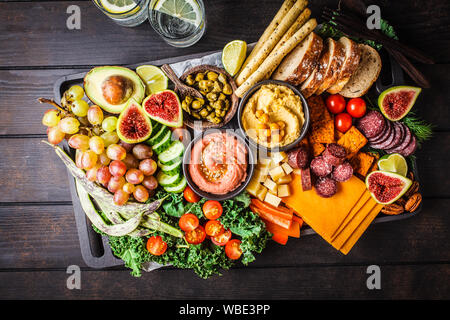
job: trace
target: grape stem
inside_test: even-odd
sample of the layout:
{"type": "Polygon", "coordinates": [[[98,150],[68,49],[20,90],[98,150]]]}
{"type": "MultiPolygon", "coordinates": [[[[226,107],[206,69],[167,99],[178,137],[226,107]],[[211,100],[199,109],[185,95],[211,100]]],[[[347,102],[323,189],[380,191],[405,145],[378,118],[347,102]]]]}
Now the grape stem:
{"type": "Polygon", "coordinates": [[[38,98],[37,100],[41,103],[45,103],[53,105],[55,107],[61,111],[65,113],[68,111],[66,110],[59,105],[53,100],[44,98],[38,98]]]}

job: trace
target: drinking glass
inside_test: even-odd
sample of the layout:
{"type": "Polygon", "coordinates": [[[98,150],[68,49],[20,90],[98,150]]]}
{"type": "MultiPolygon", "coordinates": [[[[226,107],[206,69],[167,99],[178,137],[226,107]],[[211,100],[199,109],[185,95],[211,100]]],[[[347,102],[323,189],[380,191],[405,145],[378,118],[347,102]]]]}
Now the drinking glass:
{"type": "Polygon", "coordinates": [[[175,47],[188,47],[198,42],[205,32],[206,28],[206,19],[203,1],[199,0],[151,0],[148,10],[148,15],[149,21],[153,29],[169,44],[175,47]]]}
{"type": "Polygon", "coordinates": [[[93,0],[94,4],[104,13],[119,25],[127,27],[134,27],[139,25],[147,19],[148,15],[148,7],[150,0],[93,0]]]}

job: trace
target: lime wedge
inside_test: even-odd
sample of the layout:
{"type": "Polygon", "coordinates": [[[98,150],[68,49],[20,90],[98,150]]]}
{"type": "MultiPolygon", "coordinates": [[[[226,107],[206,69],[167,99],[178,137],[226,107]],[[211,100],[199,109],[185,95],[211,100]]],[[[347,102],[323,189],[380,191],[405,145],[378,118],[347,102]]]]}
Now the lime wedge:
{"type": "Polygon", "coordinates": [[[127,12],[135,8],[138,5],[132,0],[100,0],[100,2],[104,9],[110,13],[118,14],[127,12]]]}
{"type": "Polygon", "coordinates": [[[233,77],[240,69],[246,57],[247,45],[245,41],[239,40],[234,40],[225,45],[222,54],[222,63],[226,71],[233,77]]]}
{"type": "Polygon", "coordinates": [[[408,170],[407,162],[403,156],[397,153],[393,153],[395,154],[386,155],[381,158],[377,163],[380,170],[385,171],[397,173],[401,175],[406,177],[408,170]]]}
{"type": "Polygon", "coordinates": [[[146,86],[146,94],[149,95],[167,89],[168,85],[168,78],[161,69],[155,66],[151,65],[142,65],[137,67],[136,72],[144,82],[146,86]]]}
{"type": "Polygon", "coordinates": [[[153,8],[153,9],[169,15],[175,17],[193,24],[196,28],[199,26],[202,20],[202,15],[200,11],[200,7],[196,0],[159,0],[153,8]]]}

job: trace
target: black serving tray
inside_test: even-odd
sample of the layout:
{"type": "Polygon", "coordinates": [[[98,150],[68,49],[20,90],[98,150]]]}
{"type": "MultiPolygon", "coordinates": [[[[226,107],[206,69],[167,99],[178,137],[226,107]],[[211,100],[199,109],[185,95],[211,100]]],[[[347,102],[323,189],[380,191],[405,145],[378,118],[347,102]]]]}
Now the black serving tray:
{"type": "MultiPolygon", "coordinates": [[[[69,183],[80,244],[81,251],[84,262],[90,267],[95,268],[105,268],[123,265],[124,262],[114,256],[108,244],[108,238],[100,235],[94,231],[82,208],[76,191],[75,180],[68,171],[69,183]]],[[[383,63],[382,74],[377,81],[375,86],[371,89],[371,93],[376,96],[388,87],[404,84],[404,79],[403,72],[400,67],[390,55],[382,55],[383,63]]],[[[71,86],[76,84],[83,85],[83,79],[87,71],[61,77],[54,83],[54,99],[59,102],[64,92],[71,86]]],[[[210,51],[201,53],[151,61],[125,66],[134,69],[140,65],[147,64],[159,66],[199,58],[220,51],[210,51]]],[[[421,203],[419,207],[414,213],[405,213],[393,216],[380,214],[374,219],[373,224],[393,221],[405,219],[415,215],[423,208],[421,203]]],[[[317,234],[314,230],[308,226],[304,226],[301,231],[302,236],[317,234]]],[[[238,128],[236,115],[224,128],[238,128]]],[[[74,157],[74,153],[65,141],[63,147],[68,154],[74,157]]],[[[412,166],[415,180],[419,181],[416,163],[414,162],[412,166]]],[[[252,45],[248,48],[251,49],[252,45]]]]}

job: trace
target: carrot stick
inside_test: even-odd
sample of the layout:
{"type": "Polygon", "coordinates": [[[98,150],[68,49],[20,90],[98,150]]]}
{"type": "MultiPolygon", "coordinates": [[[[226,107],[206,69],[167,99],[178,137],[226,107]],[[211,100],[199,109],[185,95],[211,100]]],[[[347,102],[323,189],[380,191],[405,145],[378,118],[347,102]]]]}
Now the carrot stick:
{"type": "Polygon", "coordinates": [[[263,220],[264,224],[265,223],[267,231],[268,231],[273,234],[285,234],[283,235],[289,236],[289,230],[281,227],[280,226],[266,220],[263,220]]]}
{"type": "Polygon", "coordinates": [[[261,210],[252,205],[250,205],[250,209],[254,212],[258,214],[261,218],[266,220],[286,229],[289,229],[291,225],[292,221],[293,220],[282,218],[276,215],[271,214],[261,210]]]}
{"type": "Polygon", "coordinates": [[[273,234],[272,239],[273,240],[280,244],[284,245],[286,244],[288,240],[288,236],[286,235],[275,233],[277,234],[273,234]]]}
{"type": "Polygon", "coordinates": [[[285,219],[291,220],[293,215],[293,210],[287,208],[281,207],[275,207],[269,204],[267,204],[257,199],[252,199],[252,204],[257,208],[262,211],[266,212],[270,214],[278,216],[285,219]]]}
{"type": "Polygon", "coordinates": [[[293,221],[290,228],[288,232],[288,236],[299,238],[300,236],[300,225],[298,221],[293,220],[293,221]]]}
{"type": "Polygon", "coordinates": [[[294,215],[293,217],[293,221],[297,221],[299,223],[300,227],[301,228],[303,224],[303,220],[301,218],[294,215]]]}

